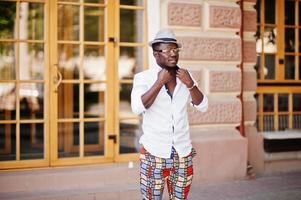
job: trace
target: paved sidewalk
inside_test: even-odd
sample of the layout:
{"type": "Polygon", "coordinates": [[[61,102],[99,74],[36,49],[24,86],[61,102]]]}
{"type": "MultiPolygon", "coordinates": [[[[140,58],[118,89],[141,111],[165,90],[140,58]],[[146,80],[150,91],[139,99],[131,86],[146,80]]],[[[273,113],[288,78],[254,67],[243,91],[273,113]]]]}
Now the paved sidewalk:
{"type": "Polygon", "coordinates": [[[189,200],[301,200],[301,172],[290,172],[288,173],[281,173],[269,175],[265,175],[251,180],[244,180],[227,182],[216,184],[193,185],[191,191],[189,200]]]}

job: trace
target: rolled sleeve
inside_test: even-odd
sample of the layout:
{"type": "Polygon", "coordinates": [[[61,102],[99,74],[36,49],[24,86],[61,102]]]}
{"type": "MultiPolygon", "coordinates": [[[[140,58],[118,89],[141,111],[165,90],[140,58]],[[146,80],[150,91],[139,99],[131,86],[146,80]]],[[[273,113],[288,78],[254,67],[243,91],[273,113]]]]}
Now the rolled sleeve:
{"type": "Polygon", "coordinates": [[[146,109],[145,106],[144,106],[141,98],[143,94],[147,91],[147,85],[143,82],[143,78],[138,74],[134,76],[133,88],[131,94],[131,106],[133,113],[138,114],[140,114],[147,110],[146,109]]]}
{"type": "Polygon", "coordinates": [[[208,100],[207,96],[203,95],[203,99],[201,103],[198,105],[196,105],[192,103],[191,104],[193,107],[202,112],[206,112],[208,108],[208,100]]]}

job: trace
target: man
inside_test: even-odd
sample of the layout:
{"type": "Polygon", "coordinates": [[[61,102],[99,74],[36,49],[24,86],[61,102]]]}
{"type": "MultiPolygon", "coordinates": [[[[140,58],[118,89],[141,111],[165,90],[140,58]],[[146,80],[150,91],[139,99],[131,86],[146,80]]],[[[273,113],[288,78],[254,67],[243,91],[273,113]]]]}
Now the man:
{"type": "Polygon", "coordinates": [[[187,111],[187,105],[190,104],[197,109],[203,112],[207,111],[208,103],[207,98],[198,88],[196,83],[189,72],[185,69],[178,67],[179,52],[182,45],[177,42],[174,32],[168,29],[163,29],[158,32],[154,40],[149,43],[153,50],[153,55],[156,60],[157,65],[145,71],[139,73],[135,75],[131,97],[131,104],[133,112],[137,114],[143,114],[143,122],[142,126],[143,134],[140,139],[140,143],[142,146],[140,154],[140,164],[141,168],[140,175],[140,184],[142,195],[145,200],[158,199],[162,199],[165,181],[166,180],[170,199],[187,199],[192,179],[193,173],[192,158],[194,154],[190,139],[188,118],[187,111]]]}

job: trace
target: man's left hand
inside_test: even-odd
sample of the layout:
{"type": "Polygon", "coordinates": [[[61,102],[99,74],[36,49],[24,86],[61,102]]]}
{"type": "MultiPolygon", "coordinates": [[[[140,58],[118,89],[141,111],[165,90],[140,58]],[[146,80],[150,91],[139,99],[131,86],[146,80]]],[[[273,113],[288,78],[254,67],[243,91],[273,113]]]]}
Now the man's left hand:
{"type": "Polygon", "coordinates": [[[186,69],[182,69],[180,67],[177,71],[176,75],[186,86],[187,87],[189,88],[193,86],[194,83],[189,73],[186,69]]]}

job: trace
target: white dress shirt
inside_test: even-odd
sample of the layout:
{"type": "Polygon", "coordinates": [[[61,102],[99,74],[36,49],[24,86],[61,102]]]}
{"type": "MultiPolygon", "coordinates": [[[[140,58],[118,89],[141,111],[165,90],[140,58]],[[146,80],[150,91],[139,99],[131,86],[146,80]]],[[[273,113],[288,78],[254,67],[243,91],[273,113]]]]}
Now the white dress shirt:
{"type": "Polygon", "coordinates": [[[187,110],[187,105],[191,105],[200,111],[205,112],[208,107],[208,98],[204,95],[202,102],[198,105],[193,105],[189,89],[176,77],[176,85],[172,97],[168,95],[166,88],[163,86],[159,92],[153,104],[147,109],[144,106],[142,102],[141,96],[149,90],[157,80],[158,73],[162,68],[157,65],[152,68],[139,73],[134,76],[133,88],[131,95],[131,103],[132,111],[136,114],[143,114],[143,121],[142,126],[143,134],[139,141],[149,153],[155,156],[163,158],[170,158],[172,147],[174,147],[180,157],[184,157],[190,154],[192,147],[190,138],[188,117],[187,110]]]}

